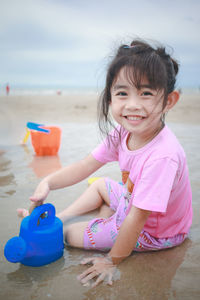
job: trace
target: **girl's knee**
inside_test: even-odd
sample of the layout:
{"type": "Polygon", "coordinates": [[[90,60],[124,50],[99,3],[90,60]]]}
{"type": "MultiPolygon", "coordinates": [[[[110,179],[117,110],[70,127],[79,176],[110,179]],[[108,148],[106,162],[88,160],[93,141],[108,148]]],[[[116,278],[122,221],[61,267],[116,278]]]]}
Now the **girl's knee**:
{"type": "Polygon", "coordinates": [[[91,188],[96,188],[94,189],[100,190],[105,187],[106,187],[105,178],[101,177],[103,178],[100,178],[92,183],[91,186],[91,188]]]}
{"type": "Polygon", "coordinates": [[[93,187],[96,191],[102,198],[108,206],[110,205],[110,201],[107,189],[106,182],[105,178],[101,178],[99,179],[93,183],[92,183],[91,187],[92,185],[93,187]]]}

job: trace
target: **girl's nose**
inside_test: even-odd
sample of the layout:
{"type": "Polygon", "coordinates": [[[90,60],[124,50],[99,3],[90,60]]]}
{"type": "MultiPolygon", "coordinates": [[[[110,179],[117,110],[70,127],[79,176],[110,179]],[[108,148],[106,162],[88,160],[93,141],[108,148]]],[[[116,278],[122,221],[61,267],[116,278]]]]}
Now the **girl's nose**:
{"type": "Polygon", "coordinates": [[[126,103],[126,109],[132,110],[136,110],[141,108],[141,102],[139,98],[140,97],[135,96],[131,96],[133,97],[130,97],[126,103]]]}

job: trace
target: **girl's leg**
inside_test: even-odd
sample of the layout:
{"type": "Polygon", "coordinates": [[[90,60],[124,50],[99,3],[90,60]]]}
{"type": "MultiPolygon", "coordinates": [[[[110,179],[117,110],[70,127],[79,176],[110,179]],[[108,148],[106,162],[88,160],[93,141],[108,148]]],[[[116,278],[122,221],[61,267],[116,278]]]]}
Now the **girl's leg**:
{"type": "Polygon", "coordinates": [[[68,244],[74,247],[89,249],[93,249],[105,251],[111,248],[117,236],[120,225],[119,220],[124,221],[122,220],[126,217],[125,210],[127,204],[124,196],[126,193],[126,189],[117,182],[107,179],[106,180],[102,179],[95,182],[89,188],[80,198],[67,209],[65,211],[67,215],[73,211],[86,212],[86,208],[85,205],[87,204],[90,210],[92,201],[96,205],[92,208],[94,209],[100,206],[100,211],[98,216],[89,221],[72,224],[67,227],[64,233],[65,239],[68,244]],[[83,203],[83,209],[81,207],[83,203]]]}
{"type": "Polygon", "coordinates": [[[80,222],[69,225],[64,231],[64,236],[65,242],[69,245],[73,247],[82,248],[84,248],[84,233],[86,228],[88,224],[87,220],[86,222],[80,222]]]}
{"type": "Polygon", "coordinates": [[[109,204],[110,206],[110,201],[106,186],[105,179],[101,178],[91,184],[87,189],[79,198],[63,211],[58,214],[57,216],[64,222],[67,218],[76,216],[81,215],[94,210],[101,207],[100,213],[103,218],[103,216],[107,217],[111,216],[114,212],[114,211],[110,209],[109,204]]]}

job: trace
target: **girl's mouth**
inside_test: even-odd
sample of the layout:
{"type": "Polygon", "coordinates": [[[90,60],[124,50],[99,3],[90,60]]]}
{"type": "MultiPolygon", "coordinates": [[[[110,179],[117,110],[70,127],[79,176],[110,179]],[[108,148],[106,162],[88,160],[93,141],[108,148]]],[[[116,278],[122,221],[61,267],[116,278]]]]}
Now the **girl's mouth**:
{"type": "Polygon", "coordinates": [[[127,121],[129,124],[134,126],[138,125],[143,122],[143,121],[145,118],[144,116],[136,115],[125,115],[124,117],[127,121]]]}
{"type": "Polygon", "coordinates": [[[145,117],[139,116],[125,116],[126,119],[132,121],[138,121],[143,119],[145,117]]]}

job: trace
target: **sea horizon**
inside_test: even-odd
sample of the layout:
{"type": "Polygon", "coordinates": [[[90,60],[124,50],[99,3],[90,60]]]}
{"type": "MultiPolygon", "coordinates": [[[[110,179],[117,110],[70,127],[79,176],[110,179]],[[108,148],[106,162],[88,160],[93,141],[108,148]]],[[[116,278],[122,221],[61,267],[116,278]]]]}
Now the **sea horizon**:
{"type": "MultiPolygon", "coordinates": [[[[79,94],[95,94],[99,93],[103,90],[103,86],[84,86],[79,85],[75,86],[53,85],[45,85],[47,84],[41,85],[23,85],[9,84],[9,95],[17,96],[30,95],[58,95],[79,94]]],[[[199,93],[200,91],[200,87],[198,86],[184,86],[176,88],[182,93],[199,93]]],[[[6,86],[8,84],[0,84],[0,96],[4,96],[7,95],[6,86]]]]}

